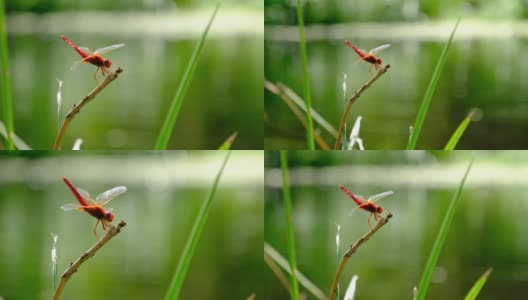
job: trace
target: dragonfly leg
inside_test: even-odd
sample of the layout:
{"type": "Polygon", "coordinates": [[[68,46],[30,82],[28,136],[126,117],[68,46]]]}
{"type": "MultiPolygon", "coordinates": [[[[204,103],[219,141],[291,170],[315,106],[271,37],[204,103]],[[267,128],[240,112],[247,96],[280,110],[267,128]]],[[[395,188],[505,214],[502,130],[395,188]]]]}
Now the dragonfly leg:
{"type": "Polygon", "coordinates": [[[95,70],[94,76],[93,76],[97,83],[98,85],[99,83],[99,82],[96,77],[98,70],[99,72],[100,67],[97,67],[96,72],[95,70]]]}
{"type": "Polygon", "coordinates": [[[98,241],[100,241],[100,240],[96,231],[97,229],[98,223],[99,225],[100,220],[98,219],[95,225],[94,230],[95,231],[93,231],[98,241]]]}
{"type": "Polygon", "coordinates": [[[372,227],[370,223],[370,220],[373,214],[374,213],[371,213],[368,219],[368,223],[370,228],[372,229],[372,227]]]}
{"type": "Polygon", "coordinates": [[[372,76],[373,75],[372,72],[372,67],[376,65],[374,64],[372,64],[369,70],[370,75],[372,76]]]}
{"type": "Polygon", "coordinates": [[[110,222],[109,224],[106,220],[102,219],[104,220],[101,220],[102,226],[104,231],[107,232],[107,228],[110,227],[110,222]]]}

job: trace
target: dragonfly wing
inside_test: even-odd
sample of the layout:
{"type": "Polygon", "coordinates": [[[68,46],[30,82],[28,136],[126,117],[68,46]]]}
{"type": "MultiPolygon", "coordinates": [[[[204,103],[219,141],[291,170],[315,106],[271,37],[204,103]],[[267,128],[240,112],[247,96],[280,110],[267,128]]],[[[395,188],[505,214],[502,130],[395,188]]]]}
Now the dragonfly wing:
{"type": "Polygon", "coordinates": [[[78,47],[80,50],[84,52],[88,55],[92,55],[93,53],[89,48],[85,47],[78,47]]]}
{"type": "Polygon", "coordinates": [[[95,52],[95,54],[102,54],[110,51],[124,46],[124,44],[117,44],[115,45],[114,45],[97,49],[95,52]]]}
{"type": "Polygon", "coordinates": [[[70,70],[74,70],[78,68],[83,62],[82,58],[81,60],[76,61],[71,67],[70,70]]]}
{"type": "Polygon", "coordinates": [[[89,193],[85,190],[81,188],[76,188],[77,190],[81,195],[82,196],[89,201],[93,203],[95,203],[95,202],[89,193]]]}
{"type": "Polygon", "coordinates": [[[375,54],[391,46],[390,44],[386,44],[382,45],[371,50],[370,52],[371,54],[375,54]]]}
{"type": "Polygon", "coordinates": [[[73,203],[69,203],[67,204],[66,204],[62,206],[61,207],[62,210],[67,211],[73,210],[78,208],[81,206],[78,204],[73,203]]]}
{"type": "Polygon", "coordinates": [[[97,204],[102,206],[109,202],[115,197],[125,192],[126,192],[127,188],[123,186],[118,186],[106,191],[102,193],[96,198],[96,202],[97,204]]]}
{"type": "Polygon", "coordinates": [[[352,210],[351,208],[349,214],[347,215],[351,216],[357,212],[357,211],[361,210],[361,207],[359,206],[355,206],[357,207],[353,207],[352,210]]]}
{"type": "Polygon", "coordinates": [[[360,195],[355,195],[355,196],[364,202],[368,201],[367,200],[364,196],[360,195]]]}
{"type": "Polygon", "coordinates": [[[386,192],[381,193],[370,197],[369,200],[373,202],[379,201],[381,199],[385,197],[389,196],[393,194],[393,191],[388,191],[386,192]]]}

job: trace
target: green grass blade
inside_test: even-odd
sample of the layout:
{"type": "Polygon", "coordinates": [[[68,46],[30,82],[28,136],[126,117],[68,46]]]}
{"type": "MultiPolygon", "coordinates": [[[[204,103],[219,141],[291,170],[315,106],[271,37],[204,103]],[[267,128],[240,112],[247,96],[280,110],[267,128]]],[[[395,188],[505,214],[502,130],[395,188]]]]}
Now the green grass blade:
{"type": "Polygon", "coordinates": [[[470,290],[464,299],[465,300],[472,300],[476,299],[476,298],[485,284],[492,271],[492,268],[489,268],[477,281],[470,290]]]}
{"type": "Polygon", "coordinates": [[[238,132],[234,132],[231,136],[229,136],[227,140],[217,149],[219,150],[229,150],[236,139],[238,132]]]}
{"type": "Polygon", "coordinates": [[[426,292],[430,283],[431,277],[436,265],[447,235],[450,226],[454,217],[459,200],[467,177],[473,163],[473,158],[472,158],[461,181],[457,190],[451,201],[443,220],[439,231],[430,254],[428,259],[418,287],[418,293],[415,299],[421,300],[425,299],[426,292]]]}
{"type": "Polygon", "coordinates": [[[9,67],[9,62],[7,40],[7,33],[5,13],[5,7],[4,0],[0,0],[0,84],[2,108],[2,113],[3,121],[5,125],[7,133],[6,146],[6,150],[14,150],[15,148],[12,136],[14,129],[13,109],[11,91],[11,73],[9,67]]]}
{"type": "Polygon", "coordinates": [[[292,211],[291,199],[290,194],[288,174],[287,155],[287,151],[281,149],[280,154],[280,159],[282,172],[283,186],[283,200],[285,212],[287,230],[288,252],[290,267],[291,271],[290,276],[290,283],[292,288],[291,297],[292,300],[299,300],[299,289],[297,277],[297,273],[293,270],[297,270],[295,245],[294,230],[292,211]]]}
{"type": "Polygon", "coordinates": [[[407,146],[407,150],[415,150],[417,142],[431,102],[434,93],[445,64],[447,53],[452,42],[455,33],[460,21],[459,17],[454,28],[442,52],[438,62],[436,66],[431,79],[428,86],[424,97],[418,113],[413,127],[413,131],[407,146]]]}
{"type": "Polygon", "coordinates": [[[189,86],[192,80],[200,56],[208,33],[218,11],[221,5],[222,1],[218,1],[214,11],[205,29],[202,34],[201,38],[195,48],[181,80],[180,84],[174,98],[173,99],[166,118],[159,135],[155,146],[155,150],[165,150],[176,122],[180,110],[189,86]]]}
{"type": "Polygon", "coordinates": [[[443,150],[454,150],[458,142],[462,136],[469,124],[472,120],[474,113],[474,111],[471,111],[468,115],[461,123],[455,131],[443,150]]]}
{"type": "Polygon", "coordinates": [[[207,198],[203,203],[197,216],[194,223],[187,241],[175,271],[165,298],[167,300],[173,300],[178,298],[184,280],[197,244],[206,221],[219,181],[230,156],[231,150],[226,155],[220,168],[215,178],[214,182],[207,198]]]}
{"type": "Polygon", "coordinates": [[[307,108],[306,112],[307,128],[307,145],[308,150],[314,150],[315,148],[313,130],[313,122],[311,112],[311,102],[310,83],[307,58],[306,46],[304,29],[303,12],[303,1],[297,0],[297,14],[299,30],[300,44],[303,72],[304,99],[305,99],[307,108]]]}

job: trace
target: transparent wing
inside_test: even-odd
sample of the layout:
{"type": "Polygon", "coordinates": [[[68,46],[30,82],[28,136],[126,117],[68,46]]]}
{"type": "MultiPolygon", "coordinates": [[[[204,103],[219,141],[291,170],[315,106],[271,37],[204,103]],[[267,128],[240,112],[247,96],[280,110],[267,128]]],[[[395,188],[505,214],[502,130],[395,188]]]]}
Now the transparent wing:
{"type": "Polygon", "coordinates": [[[357,198],[364,202],[368,201],[367,200],[364,196],[360,195],[355,195],[357,198]]]}
{"type": "Polygon", "coordinates": [[[393,194],[393,191],[387,191],[385,192],[371,196],[368,200],[374,202],[378,201],[383,198],[389,196],[393,194]]]}
{"type": "Polygon", "coordinates": [[[82,196],[87,200],[95,204],[95,202],[89,193],[85,190],[81,188],[76,188],[77,190],[81,195],[82,196]]]}
{"type": "Polygon", "coordinates": [[[78,68],[83,62],[83,59],[77,61],[71,66],[70,70],[74,70],[78,68]]]}
{"type": "Polygon", "coordinates": [[[114,45],[97,49],[94,53],[97,54],[102,54],[110,51],[124,46],[124,44],[117,44],[115,45],[114,45]]]}
{"type": "Polygon", "coordinates": [[[375,54],[391,46],[390,44],[386,44],[382,45],[371,50],[370,52],[371,54],[375,54]]]}
{"type": "Polygon", "coordinates": [[[78,47],[79,49],[89,55],[92,55],[93,53],[89,48],[85,47],[78,47]]]}
{"type": "Polygon", "coordinates": [[[356,207],[351,208],[349,214],[347,215],[351,216],[357,212],[358,211],[362,209],[358,206],[354,206],[356,207]]]}
{"type": "Polygon", "coordinates": [[[67,211],[74,210],[81,206],[78,204],[73,203],[69,203],[67,204],[66,204],[62,206],[61,207],[62,210],[67,211]]]}
{"type": "Polygon", "coordinates": [[[100,194],[96,199],[96,203],[101,206],[104,205],[109,202],[115,197],[125,192],[126,192],[127,188],[123,186],[118,186],[120,187],[115,187],[100,194]]]}

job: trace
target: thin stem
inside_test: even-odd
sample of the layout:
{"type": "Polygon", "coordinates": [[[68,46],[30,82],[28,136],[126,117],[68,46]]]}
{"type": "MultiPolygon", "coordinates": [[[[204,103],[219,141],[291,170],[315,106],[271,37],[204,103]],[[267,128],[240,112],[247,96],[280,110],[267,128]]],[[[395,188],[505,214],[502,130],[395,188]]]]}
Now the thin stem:
{"type": "Polygon", "coordinates": [[[122,220],[117,226],[110,226],[105,236],[87,251],[80,256],[75,262],[71,263],[64,273],[62,275],[59,283],[55,291],[53,296],[53,300],[59,300],[66,284],[73,274],[77,271],[81,264],[88,260],[90,258],[111,239],[115,236],[120,233],[121,229],[127,224],[122,220]]]}
{"type": "Polygon", "coordinates": [[[373,228],[348,249],[343,258],[340,264],[335,277],[329,299],[334,300],[338,289],[338,284],[343,271],[352,254],[356,252],[359,247],[364,243],[369,240],[370,237],[379,230],[382,226],[386,224],[393,215],[389,213],[386,217],[383,218],[378,222],[374,228],[373,228]]]}
{"type": "Polygon", "coordinates": [[[353,104],[365,90],[371,86],[374,82],[390,68],[389,64],[379,70],[377,74],[373,77],[366,83],[358,89],[348,101],[348,104],[342,116],[338,134],[335,146],[334,145],[334,150],[338,149],[341,143],[342,137],[345,127],[347,118],[353,104]]]}
{"type": "Polygon", "coordinates": [[[63,122],[56,139],[54,146],[54,150],[61,150],[62,141],[71,121],[72,121],[75,115],[79,113],[82,107],[95,98],[98,93],[100,92],[114,80],[118,77],[118,76],[123,70],[122,68],[118,68],[115,72],[109,74],[101,84],[100,84],[92,91],[86,96],[78,103],[73,106],[67,114],[63,122]]]}
{"type": "Polygon", "coordinates": [[[297,0],[297,14],[299,30],[301,56],[302,60],[303,72],[304,94],[304,98],[306,102],[306,109],[307,131],[307,145],[308,150],[315,150],[314,140],[313,133],[313,122],[311,112],[311,105],[310,82],[308,68],[307,55],[305,37],[304,29],[303,10],[303,1],[297,0]]]}
{"type": "Polygon", "coordinates": [[[295,237],[293,219],[292,205],[291,201],[289,181],[288,173],[287,154],[287,150],[280,150],[280,159],[282,172],[283,188],[283,199],[286,221],[286,226],[287,228],[286,233],[288,244],[288,253],[291,273],[290,274],[290,283],[292,288],[290,296],[292,300],[299,300],[299,289],[297,275],[297,271],[295,237]]]}

